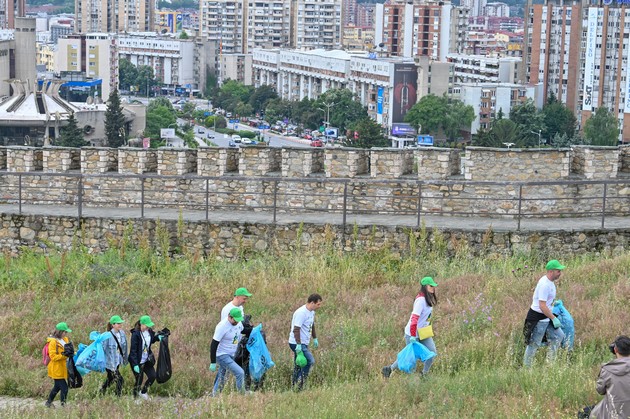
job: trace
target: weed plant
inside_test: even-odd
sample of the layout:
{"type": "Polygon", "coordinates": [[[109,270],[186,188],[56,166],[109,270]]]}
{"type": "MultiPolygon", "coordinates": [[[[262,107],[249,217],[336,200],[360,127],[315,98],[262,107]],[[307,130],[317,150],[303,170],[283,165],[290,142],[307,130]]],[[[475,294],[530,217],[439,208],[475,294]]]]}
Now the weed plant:
{"type": "MultiPolygon", "coordinates": [[[[630,254],[557,256],[568,267],[558,285],[558,294],[576,321],[576,348],[571,354],[562,353],[554,365],[545,364],[545,349],[540,349],[535,367],[528,371],[522,367],[524,347],[521,330],[534,288],[546,262],[541,255],[526,254],[509,257],[472,257],[465,243],[450,243],[434,233],[432,246],[425,245],[426,231],[413,239],[411,255],[397,257],[386,250],[343,253],[331,247],[320,249],[299,248],[287,255],[255,254],[232,262],[188,252],[174,258],[169,240],[157,227],[158,244],[153,248],[143,239],[135,250],[126,240],[117,249],[96,255],[80,247],[65,254],[54,249],[24,249],[19,257],[0,257],[0,334],[4,337],[0,359],[0,395],[44,399],[52,384],[41,361],[41,348],[57,322],[66,321],[73,330],[72,341],[87,343],[90,330],[104,331],[107,320],[113,313],[124,317],[127,331],[142,314],[151,314],[157,329],[167,327],[173,332],[170,341],[174,377],[164,385],[154,384],[150,391],[156,400],[138,406],[129,395],[119,399],[96,396],[105,375],[92,372],[84,377],[84,388],[70,392],[69,406],[63,411],[44,412],[43,407],[22,411],[4,409],[0,416],[105,417],[200,417],[223,416],[272,417],[438,417],[521,418],[575,417],[578,408],[600,400],[594,388],[600,363],[611,359],[606,345],[619,334],[629,334],[630,254]],[[229,302],[235,288],[245,286],[254,294],[244,307],[255,323],[263,323],[275,366],[268,374],[264,392],[244,397],[227,388],[220,398],[209,398],[214,375],[208,371],[210,342],[223,305],[229,302]],[[428,274],[436,279],[438,300],[433,319],[438,355],[428,378],[395,372],[389,380],[381,378],[381,367],[392,362],[403,347],[403,330],[419,288],[419,279],[428,274]],[[292,357],[287,342],[292,314],[313,291],[322,294],[325,303],[315,316],[321,348],[314,350],[316,362],[307,390],[299,394],[290,390],[292,357]],[[457,250],[446,258],[448,247],[457,250]]],[[[134,381],[129,366],[122,369],[128,394],[134,381]]]]}

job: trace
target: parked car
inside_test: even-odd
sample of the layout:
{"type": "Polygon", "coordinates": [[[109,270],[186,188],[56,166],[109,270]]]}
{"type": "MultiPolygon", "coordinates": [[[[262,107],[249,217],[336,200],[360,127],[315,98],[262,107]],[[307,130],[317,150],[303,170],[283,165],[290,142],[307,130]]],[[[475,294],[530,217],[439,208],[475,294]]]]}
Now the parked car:
{"type": "Polygon", "coordinates": [[[317,139],[315,140],[311,140],[310,145],[312,147],[323,147],[323,144],[321,140],[317,139]]]}
{"type": "Polygon", "coordinates": [[[207,138],[210,139],[215,139],[215,135],[213,133],[209,132],[207,134],[207,138]]]}
{"type": "Polygon", "coordinates": [[[243,144],[252,144],[252,140],[248,138],[243,138],[242,141],[243,144]]]}
{"type": "Polygon", "coordinates": [[[235,142],[232,140],[231,139],[228,143],[228,147],[233,148],[237,147],[235,142]]]}
{"type": "Polygon", "coordinates": [[[233,141],[236,143],[241,143],[242,139],[240,136],[241,135],[233,134],[231,138],[232,138],[232,142],[233,141]]]}
{"type": "Polygon", "coordinates": [[[197,133],[201,134],[205,134],[205,128],[201,127],[197,127],[197,133]]]}

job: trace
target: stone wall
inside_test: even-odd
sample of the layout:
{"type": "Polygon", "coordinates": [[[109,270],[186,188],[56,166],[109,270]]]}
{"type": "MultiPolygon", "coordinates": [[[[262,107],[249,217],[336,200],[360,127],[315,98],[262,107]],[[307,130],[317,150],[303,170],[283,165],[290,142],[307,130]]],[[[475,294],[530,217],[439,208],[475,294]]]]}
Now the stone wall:
{"type": "Polygon", "coordinates": [[[614,147],[572,146],[572,163],[571,172],[581,176],[588,180],[609,179],[617,177],[619,165],[619,147],[614,147]]]}
{"type": "Polygon", "coordinates": [[[6,161],[7,171],[12,172],[24,172],[41,171],[43,167],[43,157],[42,148],[17,146],[13,147],[8,147],[6,161]]]}
{"type": "Polygon", "coordinates": [[[619,148],[619,172],[626,174],[630,173],[630,145],[624,145],[619,148]]]}
{"type": "Polygon", "coordinates": [[[0,147],[0,170],[2,170],[6,169],[7,159],[7,148],[5,147],[0,147]]]}
{"type": "Polygon", "coordinates": [[[423,180],[447,179],[460,174],[460,150],[447,148],[425,147],[414,150],[415,164],[417,168],[418,179],[423,180]]]}
{"type": "Polygon", "coordinates": [[[32,247],[43,241],[67,250],[79,242],[94,252],[103,252],[125,239],[137,246],[141,240],[147,240],[158,248],[157,234],[161,231],[166,232],[171,239],[171,248],[214,258],[235,258],[245,254],[265,251],[280,255],[293,251],[298,248],[336,248],[350,253],[356,249],[387,249],[393,255],[409,254],[414,249],[425,247],[430,250],[437,233],[444,238],[438,241],[447,243],[447,253],[452,256],[457,250],[457,243],[465,243],[472,254],[498,257],[520,253],[533,252],[544,255],[599,253],[608,255],[623,253],[630,244],[630,229],[570,231],[497,232],[472,229],[466,230],[447,229],[425,231],[426,239],[421,243],[422,231],[418,229],[364,225],[360,226],[342,226],[318,224],[297,224],[279,225],[230,222],[214,223],[184,221],[182,226],[178,226],[178,220],[168,220],[104,218],[83,218],[80,223],[76,217],[0,214],[0,249],[17,255],[24,247],[32,247]],[[410,237],[416,238],[410,246],[410,237]]]}
{"type": "Polygon", "coordinates": [[[45,172],[67,172],[71,170],[76,170],[81,168],[81,156],[80,149],[76,148],[52,147],[44,147],[42,151],[43,166],[42,170],[45,172]]]}
{"type": "Polygon", "coordinates": [[[194,150],[188,149],[162,148],[157,151],[157,173],[160,175],[184,175],[190,173],[197,173],[197,154],[194,150]]]}
{"type": "MultiPolygon", "coordinates": [[[[147,149],[124,147],[118,148],[118,169],[119,173],[134,174],[153,173],[157,172],[157,168],[158,164],[157,159],[157,151],[152,149],[147,149]]],[[[174,167],[173,170],[177,170],[174,167]]]]}
{"type": "Polygon", "coordinates": [[[294,148],[283,148],[281,156],[281,175],[284,177],[306,177],[317,174],[323,174],[324,160],[324,151],[320,148],[294,148]]]}
{"type": "Polygon", "coordinates": [[[239,174],[243,176],[264,176],[274,172],[279,172],[281,167],[281,155],[282,149],[273,147],[244,147],[240,149],[240,156],[238,166],[239,174]]]}
{"type": "Polygon", "coordinates": [[[369,161],[370,151],[366,149],[338,148],[327,148],[325,151],[325,176],[335,178],[353,178],[362,175],[368,174],[369,166],[369,161]]]}
{"type": "Polygon", "coordinates": [[[396,179],[412,173],[413,169],[413,153],[411,149],[403,150],[388,148],[372,148],[370,151],[370,161],[371,177],[383,179],[396,179]]]}

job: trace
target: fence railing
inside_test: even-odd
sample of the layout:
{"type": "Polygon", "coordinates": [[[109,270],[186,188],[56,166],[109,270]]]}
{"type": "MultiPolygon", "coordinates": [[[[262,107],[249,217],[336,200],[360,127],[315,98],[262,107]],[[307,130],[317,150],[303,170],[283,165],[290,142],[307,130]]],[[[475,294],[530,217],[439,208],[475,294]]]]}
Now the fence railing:
{"type": "Polygon", "coordinates": [[[423,217],[431,215],[473,217],[506,218],[516,220],[518,231],[524,218],[544,218],[597,217],[603,229],[608,216],[623,217],[630,215],[630,179],[586,181],[580,180],[537,182],[476,182],[460,180],[439,181],[401,180],[378,180],[370,178],[335,179],[325,178],[244,177],[236,176],[211,177],[191,175],[179,176],[167,176],[152,174],[102,174],[23,172],[19,173],[0,171],[0,212],[3,204],[17,204],[20,215],[24,205],[52,205],[76,208],[77,218],[82,219],[84,208],[101,207],[138,208],[140,218],[144,218],[146,208],[174,208],[189,210],[205,211],[205,220],[210,222],[213,211],[253,211],[270,213],[274,224],[284,214],[334,213],[341,216],[344,227],[349,216],[376,215],[391,217],[402,216],[414,216],[417,226],[421,225],[423,217]]]}

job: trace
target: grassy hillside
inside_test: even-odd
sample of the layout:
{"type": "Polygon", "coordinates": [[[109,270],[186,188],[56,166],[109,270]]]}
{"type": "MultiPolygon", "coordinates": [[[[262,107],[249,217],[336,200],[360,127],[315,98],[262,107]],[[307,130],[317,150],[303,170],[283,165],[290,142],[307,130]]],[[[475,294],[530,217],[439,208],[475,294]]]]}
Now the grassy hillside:
{"type": "MultiPolygon", "coordinates": [[[[416,255],[395,259],[387,251],[342,254],[330,249],[304,250],[280,258],[263,255],[240,261],[207,261],[195,254],[166,259],[146,244],[139,249],[112,251],[98,256],[79,250],[63,255],[53,251],[48,259],[37,250],[16,258],[0,257],[0,334],[4,337],[0,358],[0,395],[40,398],[43,406],[24,412],[4,410],[0,415],[40,417],[44,413],[43,401],[52,384],[41,361],[41,347],[57,322],[66,321],[73,330],[72,341],[87,343],[90,330],[104,330],[108,317],[119,313],[129,325],[143,314],[150,314],[159,328],[166,326],[172,330],[171,347],[174,376],[168,384],[152,386],[150,393],[160,398],[137,406],[129,395],[120,400],[95,396],[105,375],[92,373],[85,377],[84,388],[70,392],[69,407],[51,412],[58,416],[116,416],[199,417],[213,416],[282,417],[574,417],[579,407],[600,400],[593,387],[600,363],[611,359],[606,345],[619,333],[629,334],[630,253],[615,256],[585,255],[574,257],[553,254],[568,266],[558,286],[558,294],[576,321],[576,348],[573,354],[564,354],[551,368],[544,363],[545,350],[539,351],[538,366],[528,371],[521,367],[524,348],[520,331],[536,282],[549,255],[525,255],[509,258],[472,258],[463,247],[448,261],[441,250],[416,249],[416,255]],[[230,299],[235,288],[245,285],[254,295],[245,306],[255,323],[263,322],[276,366],[268,373],[266,392],[245,396],[227,392],[219,399],[208,398],[214,375],[208,371],[210,341],[222,307],[230,299]],[[435,339],[439,355],[428,378],[396,373],[387,381],[380,376],[381,367],[393,361],[403,344],[403,328],[409,316],[420,277],[433,275],[439,284],[434,319],[435,339]],[[300,394],[290,391],[291,353],[286,343],[292,313],[313,292],[321,293],[325,301],[316,318],[320,343],[309,389],[300,394]]],[[[126,391],[131,392],[132,374],[127,366],[124,370],[126,391]]]]}

